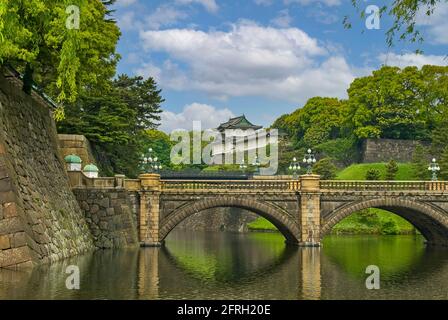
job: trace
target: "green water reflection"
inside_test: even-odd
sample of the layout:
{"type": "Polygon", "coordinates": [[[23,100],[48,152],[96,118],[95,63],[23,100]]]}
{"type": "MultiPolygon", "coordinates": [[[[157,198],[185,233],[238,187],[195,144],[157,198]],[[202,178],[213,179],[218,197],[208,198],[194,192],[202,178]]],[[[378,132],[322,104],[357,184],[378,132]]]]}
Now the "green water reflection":
{"type": "Polygon", "coordinates": [[[421,237],[409,236],[389,236],[385,237],[363,236],[330,236],[325,239],[322,248],[304,249],[285,246],[282,235],[265,233],[251,234],[210,233],[175,231],[168,237],[165,248],[130,249],[115,251],[102,251],[75,258],[48,266],[43,266],[28,272],[0,270],[0,299],[448,299],[448,251],[444,249],[426,248],[421,237]],[[377,265],[381,271],[381,289],[372,291],[365,288],[365,270],[368,265],[377,265]],[[81,289],[76,291],[67,290],[65,286],[66,275],[65,270],[68,265],[78,265],[81,272],[81,289]]]}

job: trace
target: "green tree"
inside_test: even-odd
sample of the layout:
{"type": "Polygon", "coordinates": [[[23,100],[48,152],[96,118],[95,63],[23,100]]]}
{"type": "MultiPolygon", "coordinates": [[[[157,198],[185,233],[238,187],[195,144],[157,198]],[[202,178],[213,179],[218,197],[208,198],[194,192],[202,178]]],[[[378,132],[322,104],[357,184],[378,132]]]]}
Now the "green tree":
{"type": "Polygon", "coordinates": [[[427,161],[428,155],[428,149],[425,147],[419,144],[420,145],[417,145],[414,151],[412,159],[412,167],[413,173],[415,178],[422,181],[427,179],[429,178],[428,169],[428,159],[427,161]]]}
{"type": "Polygon", "coordinates": [[[304,107],[299,109],[288,115],[284,115],[277,120],[273,125],[274,128],[281,129],[285,131],[300,144],[308,146],[314,146],[332,139],[340,137],[345,128],[344,125],[346,110],[344,102],[334,98],[314,97],[307,101],[304,107]]]}
{"type": "Polygon", "coordinates": [[[376,181],[381,179],[381,172],[377,169],[372,169],[374,168],[370,169],[366,172],[366,180],[371,181],[376,181]]]}
{"type": "MultiPolygon", "coordinates": [[[[41,86],[47,93],[56,98],[60,102],[74,102],[80,91],[84,88],[94,88],[99,92],[103,91],[108,81],[115,73],[116,64],[119,57],[115,51],[120,32],[115,22],[107,17],[109,12],[106,5],[112,4],[114,0],[102,1],[96,0],[3,0],[0,3],[0,63],[11,65],[24,73],[24,90],[29,93],[33,82],[41,86]],[[79,10],[80,23],[78,28],[67,28],[67,22],[73,12],[67,11],[68,6],[77,6],[79,10]]],[[[63,109],[59,109],[55,117],[63,117],[63,109]]]]}
{"type": "Polygon", "coordinates": [[[320,152],[329,157],[334,159],[347,166],[359,160],[359,152],[357,151],[358,145],[358,141],[355,136],[352,135],[347,137],[334,139],[325,142],[320,144],[315,147],[316,152],[320,152]]]}
{"type": "Polygon", "coordinates": [[[317,162],[313,169],[313,171],[317,174],[321,176],[321,179],[326,180],[331,180],[336,178],[337,168],[333,162],[331,158],[323,158],[317,162]]]}
{"type": "Polygon", "coordinates": [[[395,160],[390,160],[388,164],[386,166],[386,177],[385,175],[386,180],[390,181],[395,180],[397,174],[399,169],[397,164],[395,160]]]}
{"type": "Polygon", "coordinates": [[[355,79],[348,90],[349,98],[348,102],[349,110],[349,120],[354,133],[359,138],[380,138],[403,139],[415,139],[426,138],[429,133],[425,131],[426,125],[425,121],[421,116],[419,110],[421,107],[421,99],[419,99],[419,83],[421,75],[417,68],[413,67],[409,67],[402,70],[396,67],[382,67],[379,71],[374,71],[371,76],[355,79]]]}
{"type": "Polygon", "coordinates": [[[165,133],[158,130],[152,129],[146,131],[143,139],[144,143],[144,150],[149,150],[147,149],[152,148],[154,152],[160,160],[161,164],[162,164],[163,168],[172,168],[170,157],[171,149],[174,144],[170,141],[170,137],[165,133]]]}

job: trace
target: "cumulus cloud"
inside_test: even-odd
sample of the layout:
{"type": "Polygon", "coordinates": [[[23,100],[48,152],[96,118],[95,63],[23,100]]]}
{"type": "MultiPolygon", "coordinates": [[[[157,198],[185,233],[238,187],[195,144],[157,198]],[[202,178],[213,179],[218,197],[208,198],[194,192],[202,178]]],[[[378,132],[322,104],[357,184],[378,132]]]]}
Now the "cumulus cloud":
{"type": "MultiPolygon", "coordinates": [[[[140,33],[144,48],[148,53],[161,52],[167,54],[168,58],[160,69],[159,80],[162,86],[178,90],[198,90],[216,97],[241,96],[263,96],[297,103],[302,102],[315,95],[328,95],[344,97],[347,86],[354,79],[355,73],[342,56],[336,55],[330,56],[330,52],[317,41],[298,28],[284,28],[264,27],[253,23],[241,22],[233,25],[230,31],[211,31],[207,32],[187,29],[151,30],[140,33]]],[[[141,66],[140,73],[145,73],[145,67],[141,66]]]]}
{"type": "Polygon", "coordinates": [[[163,26],[168,26],[173,25],[177,23],[181,20],[188,18],[188,15],[184,12],[174,7],[167,5],[161,5],[160,7],[156,8],[156,10],[146,17],[146,26],[152,29],[158,29],[163,26]]]}
{"type": "Polygon", "coordinates": [[[206,10],[210,12],[215,13],[219,10],[219,6],[217,4],[215,0],[176,0],[176,3],[181,4],[199,4],[203,6],[206,10]]]}
{"type": "Polygon", "coordinates": [[[118,0],[116,4],[119,6],[124,7],[130,6],[131,5],[137,3],[137,0],[118,0]]]}
{"type": "Polygon", "coordinates": [[[411,53],[405,54],[381,54],[379,57],[379,61],[386,63],[391,66],[396,66],[402,68],[409,66],[416,66],[420,68],[425,65],[437,65],[448,66],[448,60],[445,56],[431,55],[427,55],[411,53]]]}
{"type": "Polygon", "coordinates": [[[228,109],[219,109],[211,105],[196,103],[184,106],[182,113],[176,113],[168,111],[164,111],[161,115],[161,125],[160,130],[169,133],[177,129],[181,129],[192,130],[193,126],[193,121],[200,121],[203,130],[217,128],[222,122],[226,121],[230,118],[234,117],[234,114],[228,109]]]}

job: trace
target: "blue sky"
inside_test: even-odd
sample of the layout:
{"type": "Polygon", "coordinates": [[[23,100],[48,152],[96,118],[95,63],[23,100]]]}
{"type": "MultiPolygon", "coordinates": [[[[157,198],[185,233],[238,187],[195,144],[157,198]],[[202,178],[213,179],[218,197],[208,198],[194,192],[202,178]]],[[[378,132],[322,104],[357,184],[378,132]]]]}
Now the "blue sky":
{"type": "MultiPolygon", "coordinates": [[[[119,73],[154,77],[163,91],[164,103],[161,129],[167,132],[181,128],[190,129],[194,120],[202,121],[204,128],[215,127],[230,117],[244,114],[255,124],[269,126],[278,117],[304,105],[309,98],[316,96],[346,97],[346,88],[355,77],[367,75],[384,64],[402,66],[431,64],[448,65],[445,56],[448,52],[448,5],[444,4],[437,8],[434,16],[429,19],[423,15],[418,18],[417,23],[426,40],[419,48],[425,51],[423,55],[413,54],[418,47],[410,44],[397,42],[394,48],[388,48],[385,42],[385,33],[391,24],[390,18],[382,17],[379,30],[369,30],[351,5],[349,0],[244,0],[117,0],[115,16],[123,33],[117,50],[123,56],[118,68],[119,73]],[[344,15],[349,15],[354,26],[351,30],[344,29],[342,22],[344,15]]],[[[370,5],[382,6],[386,1],[366,0],[360,5],[363,10],[370,5]]]]}

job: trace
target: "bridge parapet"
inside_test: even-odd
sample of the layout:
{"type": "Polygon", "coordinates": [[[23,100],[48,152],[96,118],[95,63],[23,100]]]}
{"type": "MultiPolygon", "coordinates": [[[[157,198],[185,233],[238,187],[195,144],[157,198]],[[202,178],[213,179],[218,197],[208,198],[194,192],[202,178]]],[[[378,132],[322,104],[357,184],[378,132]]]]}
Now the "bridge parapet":
{"type": "Polygon", "coordinates": [[[199,181],[191,180],[170,180],[168,181],[162,181],[161,184],[162,190],[165,192],[192,191],[213,191],[217,190],[236,191],[234,190],[243,191],[269,191],[276,192],[283,191],[288,192],[300,190],[300,181],[296,180],[283,180],[246,180],[242,181],[236,180],[220,180],[222,181],[211,180],[207,181],[203,180],[199,181]]]}
{"type": "Polygon", "coordinates": [[[322,180],[320,183],[320,190],[325,191],[379,191],[425,191],[444,192],[448,191],[448,182],[444,181],[344,181],[340,180],[326,181],[322,180]]]}

